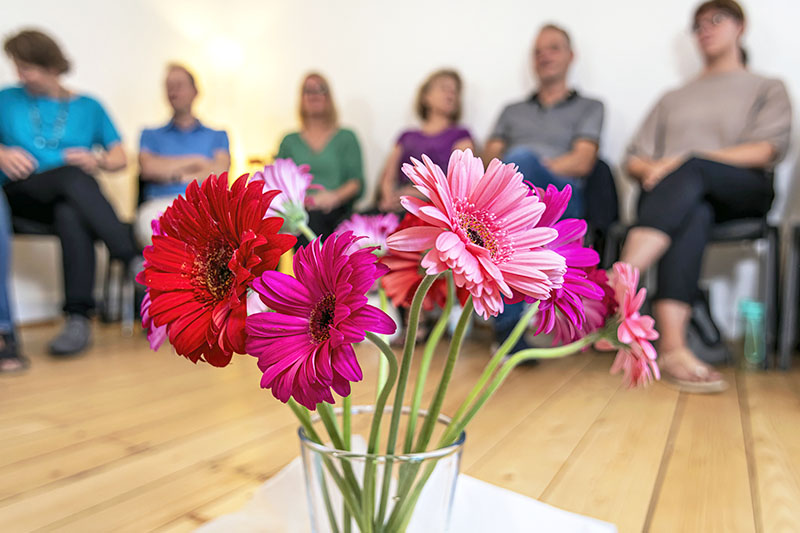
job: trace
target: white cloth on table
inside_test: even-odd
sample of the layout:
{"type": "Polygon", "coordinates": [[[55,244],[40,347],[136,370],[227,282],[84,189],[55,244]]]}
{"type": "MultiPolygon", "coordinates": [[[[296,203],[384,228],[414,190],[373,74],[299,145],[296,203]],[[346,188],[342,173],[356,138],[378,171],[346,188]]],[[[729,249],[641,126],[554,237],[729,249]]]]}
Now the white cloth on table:
{"type": "MultiPolygon", "coordinates": [[[[616,527],[612,524],[559,509],[522,495],[462,474],[458,478],[450,531],[454,533],[531,533],[616,533],[616,527]]],[[[298,456],[256,491],[251,501],[239,512],[222,516],[199,527],[195,533],[310,533],[310,529],[302,463],[298,456]]]]}

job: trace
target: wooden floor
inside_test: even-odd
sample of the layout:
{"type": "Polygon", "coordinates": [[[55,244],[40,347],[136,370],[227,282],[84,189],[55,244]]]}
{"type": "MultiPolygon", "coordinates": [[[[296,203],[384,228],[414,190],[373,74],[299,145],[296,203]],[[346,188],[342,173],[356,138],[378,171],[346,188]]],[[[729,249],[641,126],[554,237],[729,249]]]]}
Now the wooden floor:
{"type": "MultiPolygon", "coordinates": [[[[0,376],[0,531],[142,532],[151,530],[181,532],[243,506],[255,489],[297,454],[295,423],[289,410],[259,388],[259,377],[252,358],[242,356],[226,370],[194,365],[165,349],[152,354],[140,333],[129,339],[119,337],[117,326],[98,326],[93,349],[85,357],[61,362],[42,355],[55,326],[24,329],[24,344],[34,363],[30,373],[18,377],[0,376]]],[[[800,532],[800,373],[726,373],[733,387],[718,396],[685,396],[659,384],[646,390],[627,391],[619,378],[608,375],[610,355],[585,354],[517,370],[469,428],[463,466],[466,473],[559,507],[615,523],[621,532],[800,532]]],[[[486,342],[471,341],[457,370],[446,409],[453,410],[486,361],[486,342]]],[[[367,375],[373,374],[377,353],[366,345],[358,351],[367,375]]],[[[355,403],[369,401],[374,391],[366,385],[355,388],[355,403]]]]}

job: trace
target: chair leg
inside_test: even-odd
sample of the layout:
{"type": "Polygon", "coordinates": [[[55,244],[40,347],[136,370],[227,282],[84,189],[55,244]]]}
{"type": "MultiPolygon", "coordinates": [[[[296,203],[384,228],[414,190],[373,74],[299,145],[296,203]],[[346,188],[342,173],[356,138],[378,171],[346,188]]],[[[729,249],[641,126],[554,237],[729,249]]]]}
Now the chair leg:
{"type": "Polygon", "coordinates": [[[783,300],[782,305],[780,343],[778,357],[778,367],[782,370],[789,370],[796,341],[796,332],[800,294],[800,242],[800,225],[793,228],[786,260],[786,268],[784,277],[785,289],[782,294],[783,300]]]}
{"type": "Polygon", "coordinates": [[[765,304],[766,344],[768,355],[765,359],[765,367],[769,366],[771,356],[776,353],[778,324],[778,270],[779,254],[778,229],[770,225],[767,229],[767,247],[762,275],[765,304]]]}
{"type": "Polygon", "coordinates": [[[121,265],[123,272],[121,279],[121,316],[122,336],[129,337],[133,335],[135,311],[135,291],[134,280],[128,272],[125,265],[121,265]]]}

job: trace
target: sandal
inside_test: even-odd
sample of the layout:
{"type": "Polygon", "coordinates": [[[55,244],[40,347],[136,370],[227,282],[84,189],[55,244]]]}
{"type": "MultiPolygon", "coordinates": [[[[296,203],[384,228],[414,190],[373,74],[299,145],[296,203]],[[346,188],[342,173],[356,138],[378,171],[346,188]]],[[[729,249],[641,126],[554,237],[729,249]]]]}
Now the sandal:
{"type": "Polygon", "coordinates": [[[22,373],[29,369],[30,365],[30,360],[26,357],[20,354],[12,355],[0,354],[0,374],[15,374],[22,373]]]}
{"type": "MultiPolygon", "coordinates": [[[[720,393],[728,389],[728,384],[721,375],[703,363],[696,360],[693,354],[685,350],[689,355],[688,358],[684,352],[682,361],[676,360],[675,351],[667,353],[661,356],[659,365],[662,371],[662,381],[666,384],[683,392],[697,394],[711,394],[720,393]],[[683,369],[687,377],[676,377],[669,367],[677,367],[683,369]]],[[[677,350],[677,352],[683,352],[684,350],[677,350]]]]}

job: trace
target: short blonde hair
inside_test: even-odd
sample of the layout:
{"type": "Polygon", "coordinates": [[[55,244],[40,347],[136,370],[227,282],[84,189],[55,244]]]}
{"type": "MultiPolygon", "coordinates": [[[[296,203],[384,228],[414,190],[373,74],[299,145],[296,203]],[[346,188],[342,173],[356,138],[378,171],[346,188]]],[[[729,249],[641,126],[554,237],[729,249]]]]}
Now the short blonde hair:
{"type": "Polygon", "coordinates": [[[324,90],[328,100],[328,107],[325,118],[329,125],[334,126],[338,125],[338,117],[331,90],[330,85],[325,77],[321,74],[317,72],[311,72],[304,77],[300,87],[300,96],[298,110],[300,121],[303,127],[307,126],[308,116],[303,107],[303,100],[304,88],[309,79],[313,78],[317,80],[324,90]]]}
{"type": "Polygon", "coordinates": [[[425,103],[425,96],[435,81],[446,76],[452,79],[456,82],[458,96],[456,108],[450,118],[455,124],[460,120],[462,112],[461,98],[462,80],[458,72],[452,69],[439,69],[428,76],[418,90],[416,99],[415,108],[416,112],[420,119],[426,120],[429,112],[428,107],[425,103]]]}

